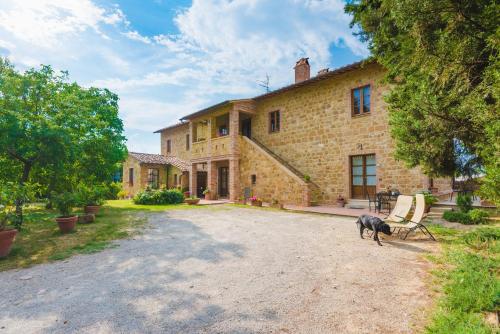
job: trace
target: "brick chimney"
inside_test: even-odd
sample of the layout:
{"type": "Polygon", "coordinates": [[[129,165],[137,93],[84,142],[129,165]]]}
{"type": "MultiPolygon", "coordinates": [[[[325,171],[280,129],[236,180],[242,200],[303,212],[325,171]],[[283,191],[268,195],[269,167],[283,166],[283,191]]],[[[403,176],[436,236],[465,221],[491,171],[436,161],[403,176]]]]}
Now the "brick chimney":
{"type": "Polygon", "coordinates": [[[296,62],[296,64],[294,68],[295,72],[295,83],[297,83],[310,79],[310,66],[308,60],[308,58],[301,58],[300,60],[296,62]]]}

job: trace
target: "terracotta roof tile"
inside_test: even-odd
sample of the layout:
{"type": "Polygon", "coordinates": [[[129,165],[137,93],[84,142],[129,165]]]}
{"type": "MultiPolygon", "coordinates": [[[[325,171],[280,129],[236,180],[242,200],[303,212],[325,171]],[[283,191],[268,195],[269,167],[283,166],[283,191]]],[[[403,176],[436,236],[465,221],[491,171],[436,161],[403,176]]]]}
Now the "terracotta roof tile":
{"type": "Polygon", "coordinates": [[[166,157],[162,155],[156,154],[143,153],[133,152],[129,152],[129,155],[137,159],[140,163],[153,164],[167,165],[171,165],[178,168],[182,171],[188,171],[190,166],[189,162],[183,160],[173,156],[166,157]]]}

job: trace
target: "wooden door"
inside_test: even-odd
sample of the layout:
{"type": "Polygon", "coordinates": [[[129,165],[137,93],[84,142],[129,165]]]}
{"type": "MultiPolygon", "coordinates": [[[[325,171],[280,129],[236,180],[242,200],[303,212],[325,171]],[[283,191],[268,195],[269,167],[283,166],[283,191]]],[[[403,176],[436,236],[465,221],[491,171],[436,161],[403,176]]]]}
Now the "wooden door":
{"type": "Polygon", "coordinates": [[[250,138],[251,138],[251,118],[249,118],[242,121],[242,135],[247,137],[250,138]]]}
{"type": "Polygon", "coordinates": [[[218,191],[219,197],[227,197],[228,195],[228,174],[229,172],[228,167],[221,167],[219,168],[218,179],[218,191]]]}
{"type": "Polygon", "coordinates": [[[197,197],[202,198],[204,197],[203,191],[207,188],[207,172],[202,171],[198,171],[197,174],[197,194],[196,192],[197,197]]]}
{"type": "Polygon", "coordinates": [[[375,195],[376,191],[376,161],[374,153],[369,155],[365,155],[351,156],[351,194],[352,198],[359,199],[367,199],[369,193],[371,197],[375,195]]]}

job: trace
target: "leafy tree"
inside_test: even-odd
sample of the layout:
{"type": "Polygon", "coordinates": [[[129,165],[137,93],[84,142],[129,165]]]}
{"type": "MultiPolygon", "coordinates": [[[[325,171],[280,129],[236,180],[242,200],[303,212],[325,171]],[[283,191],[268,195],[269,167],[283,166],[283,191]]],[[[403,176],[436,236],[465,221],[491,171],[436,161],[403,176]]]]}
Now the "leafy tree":
{"type": "MultiPolygon", "coordinates": [[[[75,83],[68,83],[68,74],[64,72],[57,73],[49,66],[42,65],[40,69],[30,69],[23,73],[18,73],[7,60],[0,58],[0,161],[8,161],[9,172],[0,174],[0,177],[15,178],[21,186],[27,182],[35,182],[44,187],[46,195],[55,190],[59,192],[71,190],[78,181],[110,181],[116,164],[122,161],[126,152],[122,121],[118,116],[118,97],[106,89],[84,88],[75,83]]],[[[22,222],[22,199],[19,199],[16,208],[19,227],[22,222]]]]}
{"type": "Polygon", "coordinates": [[[454,144],[458,141],[478,159],[474,162],[483,166],[486,173],[482,187],[483,194],[495,201],[500,203],[500,150],[499,81],[500,73],[499,50],[500,44],[499,3],[494,0],[438,0],[362,0],[349,2],[344,9],[354,16],[351,25],[360,28],[358,33],[361,40],[366,41],[373,55],[387,70],[387,81],[394,86],[387,99],[389,105],[391,132],[396,142],[396,157],[405,161],[411,167],[420,166],[430,176],[453,176],[456,171],[457,153],[454,144]]]}

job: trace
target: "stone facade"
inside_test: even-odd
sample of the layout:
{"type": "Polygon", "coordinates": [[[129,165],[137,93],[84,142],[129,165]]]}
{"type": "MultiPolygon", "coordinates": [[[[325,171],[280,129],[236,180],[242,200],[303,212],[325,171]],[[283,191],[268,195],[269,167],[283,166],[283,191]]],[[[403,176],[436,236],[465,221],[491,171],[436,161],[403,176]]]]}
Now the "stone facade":
{"type": "Polygon", "coordinates": [[[244,159],[241,159],[240,168],[240,183],[241,193],[244,193],[245,188],[250,189],[252,194],[259,197],[266,202],[271,202],[275,200],[284,204],[299,204],[307,206],[309,202],[309,184],[285,167],[250,139],[243,137],[241,140],[241,153],[244,159]]]}
{"type": "Polygon", "coordinates": [[[187,148],[186,143],[186,136],[189,136],[190,133],[189,128],[189,123],[181,124],[171,127],[166,130],[160,132],[161,148],[161,154],[164,156],[174,156],[187,161],[191,159],[190,148],[191,150],[191,138],[189,138],[189,149],[187,148]],[[167,151],[167,142],[169,139],[171,142],[171,151],[169,154],[167,151]]]}
{"type": "Polygon", "coordinates": [[[407,169],[402,163],[395,160],[392,155],[394,144],[389,133],[388,114],[383,97],[389,89],[381,83],[384,73],[383,68],[376,64],[371,64],[363,68],[277,95],[257,101],[257,112],[252,121],[252,135],[270,149],[303,173],[309,175],[312,181],[319,186],[320,191],[316,200],[321,203],[332,204],[339,194],[350,199],[350,156],[356,155],[375,154],[377,165],[377,191],[391,187],[399,189],[403,193],[413,193],[428,187],[428,178],[417,169],[407,169]],[[369,84],[371,88],[371,112],[365,115],[351,116],[351,89],[369,84]],[[279,109],[281,116],[281,130],[272,134],[268,130],[268,113],[279,109]]]}
{"type": "Polygon", "coordinates": [[[127,193],[129,197],[131,197],[141,190],[146,188],[148,185],[148,169],[159,169],[159,187],[166,187],[167,181],[166,166],[161,164],[153,164],[141,163],[135,158],[129,155],[129,156],[123,165],[123,188],[127,193]],[[129,182],[129,174],[130,168],[133,168],[134,177],[133,178],[133,183],[132,186],[129,182]]]}
{"type": "MultiPolygon", "coordinates": [[[[409,169],[393,157],[394,143],[390,135],[387,108],[384,98],[390,88],[382,83],[384,69],[375,62],[353,64],[333,71],[323,70],[318,76],[308,79],[309,71],[307,59],[302,59],[296,65],[296,83],[279,90],[250,99],[227,101],[184,117],[185,123],[160,130],[162,156],[177,157],[190,163],[189,173],[184,172],[184,184],[189,183],[190,191],[195,194],[206,188],[210,189],[212,198],[221,197],[220,182],[227,183],[228,198],[235,201],[244,194],[246,189],[250,189],[252,194],[268,201],[275,199],[283,203],[307,205],[312,201],[322,204],[333,204],[339,195],[348,199],[352,197],[351,172],[351,156],[375,154],[376,192],[393,187],[408,195],[430,187],[430,179],[417,168],[409,169]],[[354,115],[352,111],[352,89],[365,86],[370,86],[370,113],[354,115]],[[280,111],[280,131],[270,132],[270,112],[280,111]],[[221,167],[228,167],[227,180],[221,180],[221,167]],[[167,139],[171,142],[171,150],[167,153],[167,139]],[[241,137],[248,134],[251,127],[251,139],[241,137]],[[189,150],[186,146],[187,134],[190,141],[189,150]],[[252,185],[252,174],[257,179],[252,185]],[[207,182],[203,186],[197,182],[207,182]]],[[[451,185],[448,179],[433,180],[433,186],[440,192],[447,191],[451,185]]],[[[128,180],[124,169],[124,182],[128,180]]]]}

